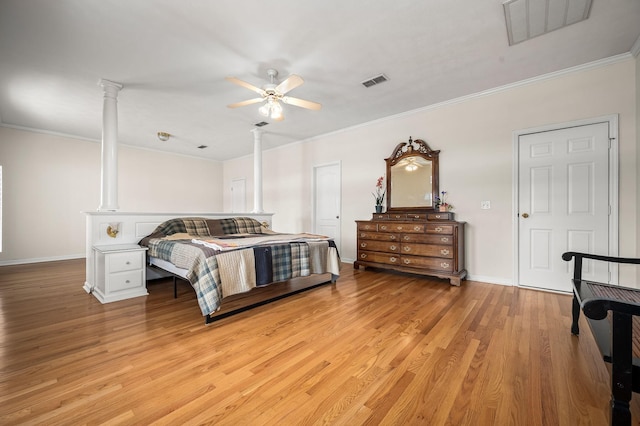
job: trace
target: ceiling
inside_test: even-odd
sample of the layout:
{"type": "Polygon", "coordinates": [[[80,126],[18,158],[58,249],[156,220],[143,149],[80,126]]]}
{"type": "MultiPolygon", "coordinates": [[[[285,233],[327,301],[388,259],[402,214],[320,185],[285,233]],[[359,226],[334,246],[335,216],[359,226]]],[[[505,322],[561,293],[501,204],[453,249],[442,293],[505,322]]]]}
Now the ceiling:
{"type": "Polygon", "coordinates": [[[97,83],[104,78],[124,85],[118,96],[119,143],[218,160],[243,156],[252,153],[254,124],[264,119],[257,112],[260,103],[230,110],[226,105],[256,97],[256,93],[224,80],[230,75],[260,87],[267,82],[266,69],[277,68],[281,79],[293,73],[302,76],[306,83],[288,93],[292,96],[323,104],[320,112],[284,105],[285,120],[264,126],[263,145],[265,149],[309,138],[567,68],[629,52],[640,37],[640,0],[593,0],[588,19],[509,47],[502,0],[395,0],[391,2],[364,0],[301,1],[297,0],[184,0],[0,0],[0,123],[5,126],[38,130],[100,141],[102,128],[102,89],[97,83]],[[366,89],[361,82],[384,73],[390,80],[366,89]],[[155,136],[161,130],[174,136],[164,143],[155,136]]]}

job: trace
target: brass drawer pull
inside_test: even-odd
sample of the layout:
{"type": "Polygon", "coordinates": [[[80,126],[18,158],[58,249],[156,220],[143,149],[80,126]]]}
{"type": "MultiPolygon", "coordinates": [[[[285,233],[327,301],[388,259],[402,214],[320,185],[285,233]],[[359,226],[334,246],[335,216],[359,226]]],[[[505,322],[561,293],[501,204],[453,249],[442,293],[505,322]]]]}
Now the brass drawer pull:
{"type": "Polygon", "coordinates": [[[433,230],[436,232],[442,232],[443,230],[443,228],[441,227],[437,227],[433,230]]]}
{"type": "Polygon", "coordinates": [[[400,215],[395,215],[395,218],[398,219],[402,218],[402,216],[400,215]]]}
{"type": "Polygon", "coordinates": [[[451,265],[449,263],[443,262],[441,264],[440,262],[440,266],[443,268],[447,268],[451,265]]]}
{"type": "Polygon", "coordinates": [[[385,225],[380,225],[380,229],[382,230],[386,230],[387,228],[387,226],[385,225]]]}
{"type": "Polygon", "coordinates": [[[436,220],[437,219],[441,218],[441,216],[439,215],[435,215],[436,220]]]}
{"type": "Polygon", "coordinates": [[[415,219],[419,219],[421,217],[419,215],[415,215],[414,217],[415,219]]]}
{"type": "Polygon", "coordinates": [[[447,255],[449,254],[449,250],[447,249],[442,249],[441,252],[442,255],[447,255]]]}
{"type": "Polygon", "coordinates": [[[359,256],[363,259],[367,258],[367,254],[363,253],[359,256]]]}
{"type": "Polygon", "coordinates": [[[393,235],[393,234],[389,236],[390,240],[394,240],[396,239],[396,235],[393,235]]]}
{"type": "Polygon", "coordinates": [[[403,251],[407,252],[411,251],[411,247],[406,246],[402,248],[405,250],[403,251]]]}
{"type": "Polygon", "coordinates": [[[421,231],[421,227],[419,226],[414,226],[414,231],[421,231]]]}
{"type": "Polygon", "coordinates": [[[410,240],[410,236],[406,235],[405,235],[403,239],[406,241],[409,241],[410,240]]]}
{"type": "Polygon", "coordinates": [[[398,225],[397,227],[396,225],[396,229],[398,230],[402,230],[403,228],[403,227],[398,225]]]}
{"type": "Polygon", "coordinates": [[[389,260],[393,263],[397,262],[398,258],[394,257],[390,257],[389,260]]]}
{"type": "Polygon", "coordinates": [[[359,245],[363,248],[367,247],[367,243],[365,242],[363,242],[359,245]]]}
{"type": "Polygon", "coordinates": [[[397,247],[396,245],[391,245],[389,248],[394,251],[398,248],[397,247]]]}
{"type": "Polygon", "coordinates": [[[405,259],[403,260],[404,264],[408,264],[407,265],[411,263],[412,262],[408,259],[405,259]]]}
{"type": "Polygon", "coordinates": [[[442,237],[441,240],[443,242],[448,242],[449,240],[449,238],[447,237],[442,237]]]}

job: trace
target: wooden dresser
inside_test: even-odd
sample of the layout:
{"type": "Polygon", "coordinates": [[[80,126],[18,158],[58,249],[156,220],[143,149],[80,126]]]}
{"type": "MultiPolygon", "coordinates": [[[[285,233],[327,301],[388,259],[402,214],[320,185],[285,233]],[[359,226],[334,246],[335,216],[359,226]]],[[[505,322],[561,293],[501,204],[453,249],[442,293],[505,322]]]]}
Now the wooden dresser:
{"type": "Polygon", "coordinates": [[[354,263],[355,270],[361,266],[382,268],[449,279],[452,285],[459,286],[466,273],[464,266],[464,223],[453,220],[454,212],[431,212],[425,213],[393,212],[391,213],[375,213],[371,220],[357,221],[357,259],[354,263]]]}

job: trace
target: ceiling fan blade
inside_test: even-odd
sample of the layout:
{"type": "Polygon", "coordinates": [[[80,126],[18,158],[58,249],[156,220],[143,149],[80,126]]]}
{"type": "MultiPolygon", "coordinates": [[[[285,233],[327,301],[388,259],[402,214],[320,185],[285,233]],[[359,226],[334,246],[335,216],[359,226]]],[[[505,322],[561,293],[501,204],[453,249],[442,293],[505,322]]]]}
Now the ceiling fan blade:
{"type": "Polygon", "coordinates": [[[304,108],[314,110],[320,110],[323,106],[319,103],[310,101],[297,98],[284,96],[282,99],[283,102],[287,104],[293,105],[304,108]]]}
{"type": "Polygon", "coordinates": [[[304,80],[299,75],[292,74],[283,81],[277,86],[276,85],[275,91],[283,95],[297,87],[298,87],[304,83],[304,80]]]}
{"type": "Polygon", "coordinates": [[[264,100],[264,98],[255,98],[251,99],[235,103],[228,105],[228,108],[235,108],[247,105],[258,103],[264,100]]]}
{"type": "Polygon", "coordinates": [[[244,81],[241,80],[234,77],[226,77],[225,79],[228,81],[246,88],[255,92],[261,95],[261,96],[265,96],[265,94],[264,90],[244,81]]]}

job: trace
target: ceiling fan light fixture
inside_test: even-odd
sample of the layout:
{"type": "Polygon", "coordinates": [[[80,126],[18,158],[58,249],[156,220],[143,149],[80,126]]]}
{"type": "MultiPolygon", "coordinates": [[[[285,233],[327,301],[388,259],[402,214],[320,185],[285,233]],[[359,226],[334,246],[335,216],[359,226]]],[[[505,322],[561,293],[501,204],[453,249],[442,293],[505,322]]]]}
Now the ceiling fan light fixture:
{"type": "Polygon", "coordinates": [[[265,117],[268,117],[270,112],[270,104],[268,103],[266,103],[262,105],[258,110],[261,115],[265,117]]]}
{"type": "Polygon", "coordinates": [[[283,109],[281,105],[276,101],[274,101],[271,106],[271,118],[274,119],[278,119],[282,117],[283,109]]]}

